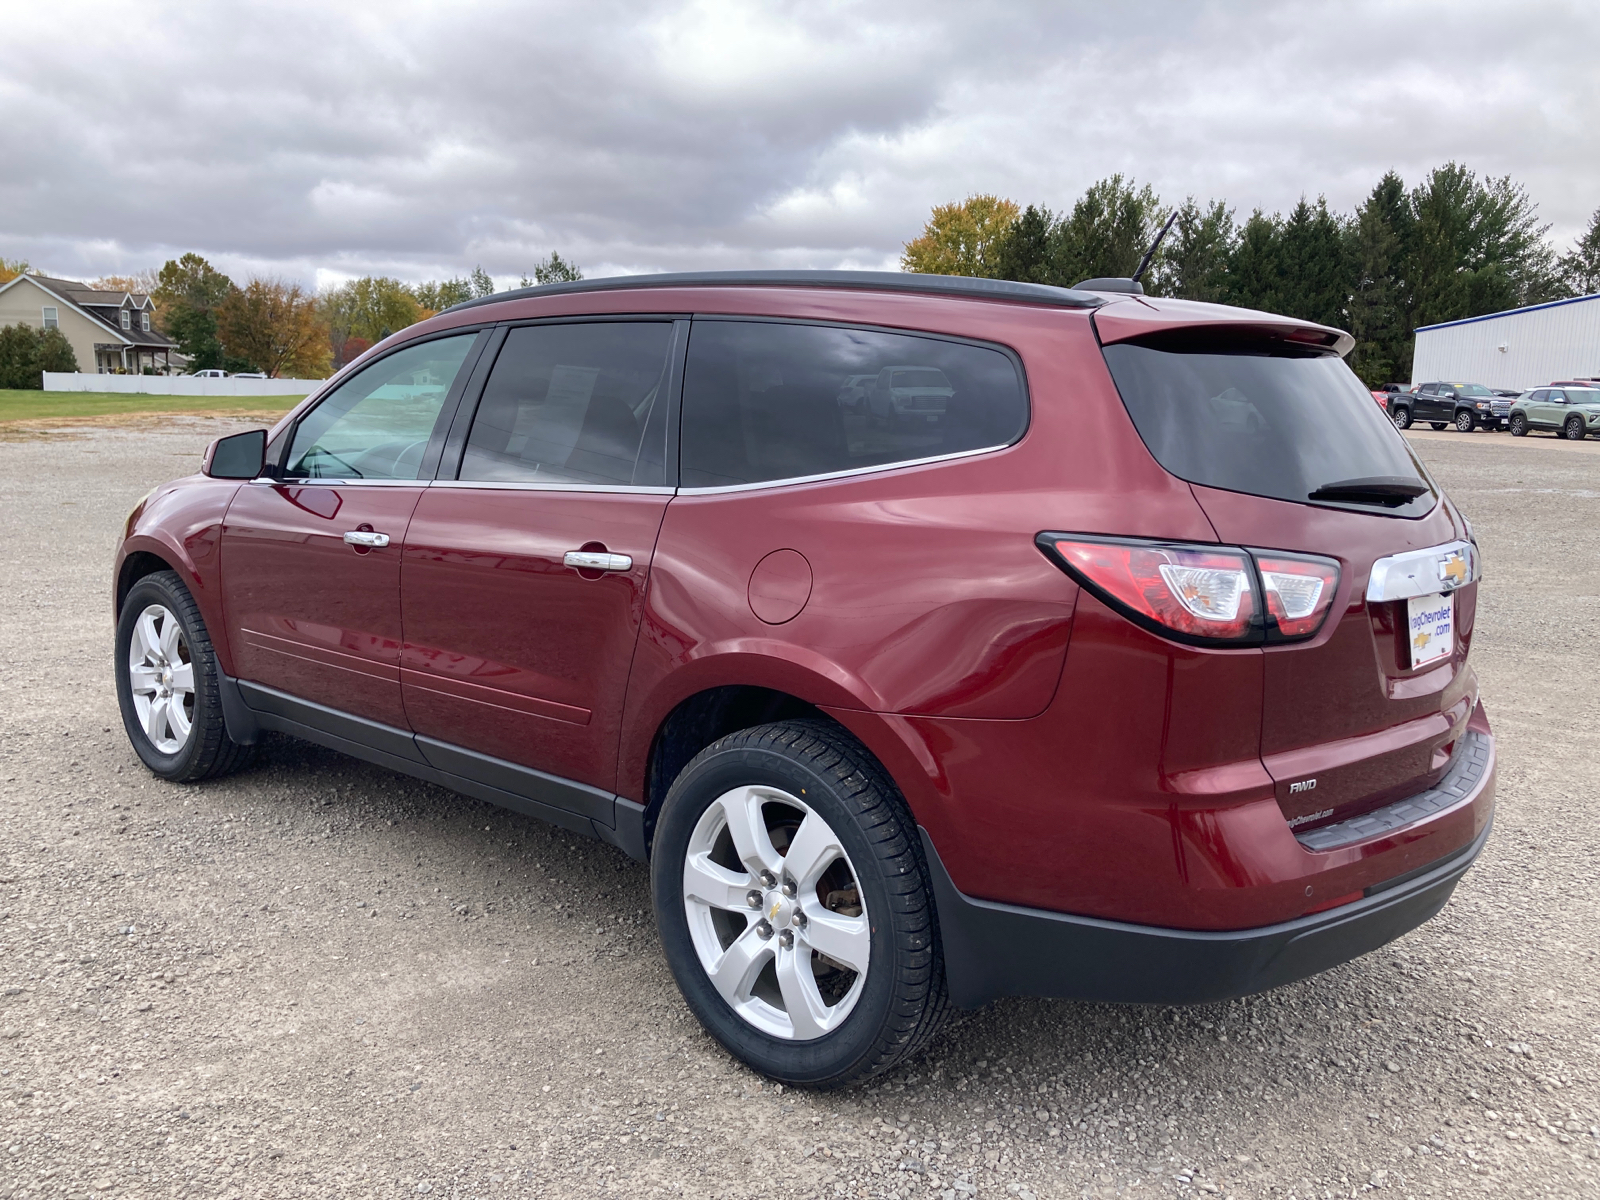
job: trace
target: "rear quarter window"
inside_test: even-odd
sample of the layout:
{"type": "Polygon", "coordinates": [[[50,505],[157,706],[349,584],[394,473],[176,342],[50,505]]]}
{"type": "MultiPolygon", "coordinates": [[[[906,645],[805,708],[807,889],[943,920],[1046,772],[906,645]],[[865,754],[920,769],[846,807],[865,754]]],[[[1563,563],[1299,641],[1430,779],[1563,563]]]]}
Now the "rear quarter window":
{"type": "Polygon", "coordinates": [[[696,320],[686,362],[681,431],[681,484],[695,488],[730,486],[825,475],[1008,445],[1027,429],[1028,409],[1021,368],[1010,354],[997,348],[934,337],[852,328],[772,322],[696,320]]]}

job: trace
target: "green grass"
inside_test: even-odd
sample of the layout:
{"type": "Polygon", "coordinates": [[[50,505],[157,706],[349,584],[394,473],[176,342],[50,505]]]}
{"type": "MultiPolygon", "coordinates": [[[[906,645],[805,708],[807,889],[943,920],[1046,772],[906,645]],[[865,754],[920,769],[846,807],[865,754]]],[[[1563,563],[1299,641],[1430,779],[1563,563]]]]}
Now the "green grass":
{"type": "Polygon", "coordinates": [[[298,395],[276,396],[176,396],[86,392],[60,392],[0,389],[0,423],[23,420],[83,418],[129,414],[248,413],[284,413],[304,397],[298,395]]]}

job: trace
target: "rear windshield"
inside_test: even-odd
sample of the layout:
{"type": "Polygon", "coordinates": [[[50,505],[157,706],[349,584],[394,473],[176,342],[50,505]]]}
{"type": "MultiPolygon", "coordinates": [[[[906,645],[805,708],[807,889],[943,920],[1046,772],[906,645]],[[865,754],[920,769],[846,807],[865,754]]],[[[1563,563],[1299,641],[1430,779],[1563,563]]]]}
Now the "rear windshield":
{"type": "Polygon", "coordinates": [[[1262,352],[1202,353],[1130,343],[1107,345],[1103,352],[1118,390],[1140,434],[1155,458],[1171,473],[1195,484],[1289,501],[1307,502],[1318,489],[1355,480],[1383,479],[1408,481],[1429,489],[1409,503],[1374,510],[1414,516],[1433,507],[1432,484],[1391,421],[1340,357],[1262,352]]]}

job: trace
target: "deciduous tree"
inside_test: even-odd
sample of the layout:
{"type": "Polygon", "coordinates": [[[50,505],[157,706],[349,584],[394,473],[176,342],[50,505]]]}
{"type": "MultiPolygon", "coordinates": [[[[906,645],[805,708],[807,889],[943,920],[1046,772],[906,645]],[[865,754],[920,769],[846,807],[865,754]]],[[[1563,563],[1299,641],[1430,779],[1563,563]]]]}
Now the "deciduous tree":
{"type": "Polygon", "coordinates": [[[256,278],[228,295],[218,312],[218,330],[226,349],[271,377],[321,378],[328,374],[330,350],[326,327],[320,322],[316,297],[306,294],[299,285],[276,279],[256,278]]]}
{"type": "Polygon", "coordinates": [[[0,328],[0,389],[42,390],[43,386],[43,372],[77,372],[78,366],[70,342],[59,329],[42,329],[20,323],[0,328]]]}
{"type": "Polygon", "coordinates": [[[910,272],[995,278],[998,273],[999,246],[1020,214],[1019,206],[1007,199],[988,194],[970,195],[966,200],[934,207],[921,235],[904,245],[901,263],[903,269],[910,272]]]}
{"type": "Polygon", "coordinates": [[[201,256],[191,252],[164,264],[157,274],[152,296],[156,306],[156,325],[177,343],[180,352],[189,358],[191,370],[220,369],[241,369],[241,363],[227,363],[223,343],[218,334],[218,311],[224,302],[236,289],[232,281],[201,256]]]}
{"type": "Polygon", "coordinates": [[[469,279],[457,277],[442,281],[430,281],[416,286],[412,292],[423,309],[435,313],[474,298],[472,284],[469,279]]]}
{"type": "Polygon", "coordinates": [[[18,259],[14,260],[0,256],[0,284],[4,284],[19,275],[25,273],[30,269],[27,261],[18,259]]]}
{"type": "Polygon", "coordinates": [[[354,336],[369,345],[417,322],[427,315],[411,288],[392,278],[367,276],[347,282],[322,294],[319,300],[320,317],[327,328],[335,367],[341,367],[355,356],[346,351],[347,340],[354,336]]]}

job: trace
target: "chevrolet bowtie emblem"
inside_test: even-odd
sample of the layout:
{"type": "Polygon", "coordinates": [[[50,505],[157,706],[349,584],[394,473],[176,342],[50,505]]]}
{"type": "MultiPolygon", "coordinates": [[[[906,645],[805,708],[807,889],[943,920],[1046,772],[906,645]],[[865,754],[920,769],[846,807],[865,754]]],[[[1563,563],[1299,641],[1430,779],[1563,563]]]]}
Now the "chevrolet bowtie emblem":
{"type": "Polygon", "coordinates": [[[1468,570],[1465,558],[1460,552],[1454,552],[1441,562],[1438,568],[1441,583],[1445,584],[1452,588],[1464,585],[1468,579],[1468,570]]]}
{"type": "Polygon", "coordinates": [[[775,901],[769,910],[768,917],[769,921],[776,921],[781,907],[781,901],[775,901]]]}
{"type": "Polygon", "coordinates": [[[1413,639],[1413,646],[1419,652],[1427,646],[1430,636],[1426,631],[1417,634],[1413,639]]]}

